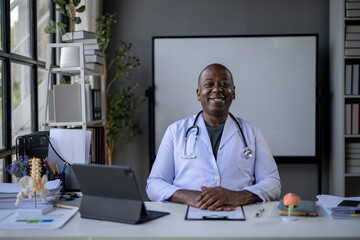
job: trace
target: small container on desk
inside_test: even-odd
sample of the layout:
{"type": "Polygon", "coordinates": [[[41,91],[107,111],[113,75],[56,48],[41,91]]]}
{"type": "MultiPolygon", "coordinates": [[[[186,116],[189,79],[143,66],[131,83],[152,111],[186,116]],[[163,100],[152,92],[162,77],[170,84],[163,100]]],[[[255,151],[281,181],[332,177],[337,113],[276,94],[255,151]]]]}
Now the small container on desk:
{"type": "Polygon", "coordinates": [[[59,179],[61,180],[61,186],[62,186],[60,191],[61,191],[62,194],[65,193],[66,189],[65,180],[65,172],[64,172],[60,174],[57,173],[53,174],[52,173],[48,173],[48,179],[49,181],[59,179]]]}

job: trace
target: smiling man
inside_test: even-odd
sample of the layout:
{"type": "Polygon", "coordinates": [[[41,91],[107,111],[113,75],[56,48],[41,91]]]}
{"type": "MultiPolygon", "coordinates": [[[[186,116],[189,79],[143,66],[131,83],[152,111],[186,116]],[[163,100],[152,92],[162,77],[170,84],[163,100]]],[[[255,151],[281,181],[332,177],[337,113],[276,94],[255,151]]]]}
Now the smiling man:
{"type": "Polygon", "coordinates": [[[245,120],[232,116],[229,110],[232,102],[235,98],[235,87],[231,72],[224,66],[220,64],[210,64],[200,74],[198,80],[197,97],[202,106],[202,111],[195,115],[171,124],[166,131],[159,148],[156,159],[147,182],[146,190],[150,200],[157,201],[168,201],[187,204],[191,206],[209,210],[233,210],[238,206],[261,201],[269,201],[278,199],[281,191],[281,184],[277,167],[270,150],[262,134],[258,128],[245,120]]]}

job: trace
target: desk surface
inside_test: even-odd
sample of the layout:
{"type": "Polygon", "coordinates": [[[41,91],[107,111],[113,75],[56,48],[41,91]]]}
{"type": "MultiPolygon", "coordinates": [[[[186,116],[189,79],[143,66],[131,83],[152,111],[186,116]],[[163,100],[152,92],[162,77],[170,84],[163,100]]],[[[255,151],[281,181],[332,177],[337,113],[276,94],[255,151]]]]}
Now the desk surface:
{"type": "Polygon", "coordinates": [[[261,205],[255,204],[244,206],[244,212],[246,217],[246,221],[222,221],[218,220],[204,221],[188,221],[184,220],[187,205],[170,203],[146,202],[146,206],[150,210],[167,211],[171,214],[144,224],[133,225],[104,221],[100,221],[81,218],[78,212],[63,228],[55,230],[0,230],[0,239],[21,239],[25,238],[30,239],[62,239],[102,239],[106,238],[117,239],[182,239],[186,238],[191,239],[245,239],[249,238],[254,239],[277,239],[281,238],[292,239],[360,239],[360,220],[332,219],[325,214],[320,208],[318,217],[299,217],[297,221],[291,222],[282,221],[282,217],[277,214],[277,208],[278,202],[268,202],[263,204],[265,211],[259,218],[253,217],[261,205]]]}

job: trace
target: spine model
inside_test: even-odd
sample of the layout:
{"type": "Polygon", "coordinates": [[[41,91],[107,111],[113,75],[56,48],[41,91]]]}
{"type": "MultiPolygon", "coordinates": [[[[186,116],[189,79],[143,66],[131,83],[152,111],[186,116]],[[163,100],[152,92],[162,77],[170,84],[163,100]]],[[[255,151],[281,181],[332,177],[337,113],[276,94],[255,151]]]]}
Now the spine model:
{"type": "Polygon", "coordinates": [[[46,175],[41,176],[42,168],[41,159],[37,158],[33,158],[29,160],[29,164],[31,165],[30,176],[26,176],[20,179],[18,185],[22,190],[17,196],[17,200],[15,204],[16,205],[18,205],[26,196],[30,199],[35,198],[35,202],[37,196],[44,201],[45,201],[47,194],[47,190],[44,185],[48,180],[46,175]]]}

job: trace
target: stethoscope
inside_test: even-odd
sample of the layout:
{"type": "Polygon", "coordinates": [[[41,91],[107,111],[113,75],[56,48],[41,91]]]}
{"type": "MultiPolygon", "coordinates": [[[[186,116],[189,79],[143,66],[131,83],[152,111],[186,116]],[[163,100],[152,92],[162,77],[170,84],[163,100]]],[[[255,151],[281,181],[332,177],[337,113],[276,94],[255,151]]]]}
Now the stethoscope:
{"type": "MultiPolygon", "coordinates": [[[[198,118],[203,111],[202,109],[196,116],[192,126],[188,128],[185,135],[185,139],[184,154],[183,156],[180,156],[180,158],[191,159],[193,159],[197,157],[194,155],[193,154],[194,150],[198,135],[199,135],[199,128],[196,124],[198,118]],[[189,132],[193,129],[196,129],[195,139],[192,150],[190,154],[186,155],[186,149],[188,136],[189,132]]],[[[230,113],[229,112],[230,117],[234,120],[237,125],[238,129],[239,129],[243,139],[245,147],[243,150],[243,153],[247,159],[251,158],[252,156],[252,150],[249,148],[243,132],[241,127],[239,123],[235,117],[230,113]]]]}

